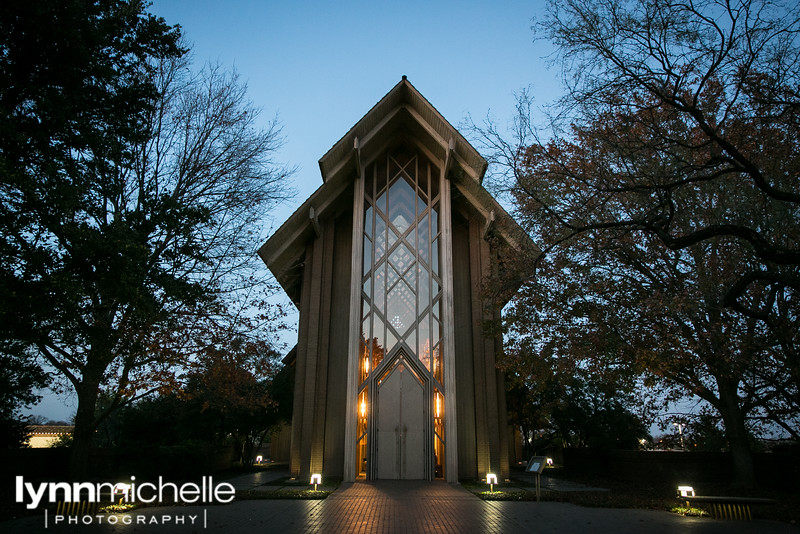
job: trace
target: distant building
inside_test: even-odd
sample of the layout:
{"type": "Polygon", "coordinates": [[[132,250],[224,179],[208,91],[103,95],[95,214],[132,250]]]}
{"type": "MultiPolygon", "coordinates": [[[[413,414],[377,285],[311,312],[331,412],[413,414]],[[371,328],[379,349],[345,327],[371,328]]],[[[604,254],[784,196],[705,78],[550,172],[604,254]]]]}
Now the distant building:
{"type": "Polygon", "coordinates": [[[31,425],[28,427],[30,432],[29,443],[29,448],[47,448],[52,447],[63,435],[71,435],[75,426],[45,425],[31,425]]]}
{"type": "Polygon", "coordinates": [[[503,346],[501,336],[486,329],[516,288],[513,265],[532,245],[528,237],[480,184],[488,163],[403,76],[402,80],[338,141],[319,161],[324,184],[286,221],[258,252],[299,310],[299,339],[295,354],[295,383],[290,445],[291,475],[307,478],[314,472],[328,477],[386,479],[482,478],[489,472],[508,477],[511,432],[507,424],[503,376],[494,363],[503,346]]]}

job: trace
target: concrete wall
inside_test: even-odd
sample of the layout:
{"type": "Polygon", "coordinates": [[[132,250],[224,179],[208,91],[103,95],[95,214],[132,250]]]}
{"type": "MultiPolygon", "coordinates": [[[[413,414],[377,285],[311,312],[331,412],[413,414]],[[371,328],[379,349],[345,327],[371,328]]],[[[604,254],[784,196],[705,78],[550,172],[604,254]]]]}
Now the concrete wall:
{"type": "Polygon", "coordinates": [[[475,381],[474,377],[473,318],[471,298],[472,290],[471,286],[472,274],[470,266],[469,229],[469,221],[457,213],[453,215],[453,262],[455,339],[456,361],[457,400],[458,404],[457,423],[458,429],[459,477],[463,479],[478,479],[476,428],[475,381]]]}
{"type": "Polygon", "coordinates": [[[458,427],[459,479],[483,478],[490,471],[505,479],[510,476],[504,379],[502,374],[496,367],[496,357],[502,349],[502,339],[486,333],[485,326],[487,322],[499,318],[499,310],[494,310],[485,295],[486,284],[493,275],[494,260],[490,244],[483,236],[484,219],[465,209],[453,213],[453,253],[454,303],[458,427]]]}
{"type": "Polygon", "coordinates": [[[307,244],[303,270],[300,311],[290,456],[290,468],[292,476],[306,478],[313,472],[321,472],[327,477],[342,477],[344,446],[347,350],[348,341],[350,273],[352,230],[351,214],[346,211],[334,219],[320,221],[321,234],[307,244]]]}
{"type": "Polygon", "coordinates": [[[279,429],[276,430],[271,434],[270,439],[269,459],[276,462],[288,462],[289,460],[290,445],[291,441],[291,425],[287,424],[282,424],[279,429]]]}
{"type": "Polygon", "coordinates": [[[333,269],[332,274],[333,284],[329,315],[331,322],[328,373],[327,399],[326,406],[324,468],[326,476],[342,477],[343,473],[346,408],[347,360],[349,321],[349,305],[352,231],[352,215],[348,212],[336,220],[333,269]]]}

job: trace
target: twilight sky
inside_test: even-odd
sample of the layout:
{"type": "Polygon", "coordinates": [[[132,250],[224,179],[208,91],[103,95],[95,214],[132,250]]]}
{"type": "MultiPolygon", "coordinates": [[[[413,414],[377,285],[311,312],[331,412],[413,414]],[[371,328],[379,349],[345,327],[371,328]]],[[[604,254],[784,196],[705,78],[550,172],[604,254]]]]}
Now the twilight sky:
{"type": "MultiPolygon", "coordinates": [[[[542,12],[544,0],[381,1],[358,1],[154,0],[150,12],[163,17],[170,24],[179,24],[192,50],[196,68],[209,60],[236,70],[247,83],[249,98],[261,110],[264,123],[277,115],[287,139],[276,160],[299,169],[293,178],[297,197],[277,211],[264,224],[277,228],[321,183],[317,160],[406,74],[409,80],[455,128],[470,114],[479,123],[489,112],[502,127],[513,119],[516,92],[529,86],[538,105],[554,99],[558,94],[559,71],[554,68],[547,70],[545,57],[550,51],[544,42],[533,42],[532,19],[542,12]]],[[[40,404],[25,412],[68,421],[74,414],[77,403],[72,397],[47,394],[40,404]]]]}
{"type": "Polygon", "coordinates": [[[299,167],[294,179],[298,197],[276,215],[278,225],[321,184],[317,160],[405,75],[451,124],[457,127],[469,113],[478,121],[490,112],[503,124],[512,119],[516,92],[530,85],[539,103],[552,99],[557,88],[558,72],[545,70],[544,43],[534,44],[530,20],[543,9],[543,0],[441,1],[341,1],[154,0],[151,10],[171,24],[180,24],[193,50],[196,67],[209,60],[234,68],[248,84],[251,101],[262,110],[264,120],[278,116],[287,142],[277,158],[279,162],[299,167]]]}

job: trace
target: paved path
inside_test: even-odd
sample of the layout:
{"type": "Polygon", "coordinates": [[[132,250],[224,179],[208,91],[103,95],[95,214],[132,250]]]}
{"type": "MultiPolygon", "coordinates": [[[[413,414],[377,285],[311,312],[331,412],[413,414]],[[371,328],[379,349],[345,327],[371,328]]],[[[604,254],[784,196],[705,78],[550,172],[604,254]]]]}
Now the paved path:
{"type": "Polygon", "coordinates": [[[252,500],[217,506],[145,508],[126,515],[134,523],[125,525],[121,515],[116,516],[117,525],[107,525],[109,515],[103,517],[103,524],[79,525],[53,525],[51,515],[49,528],[45,530],[42,516],[0,523],[0,532],[30,534],[69,533],[174,533],[178,534],[229,533],[377,533],[403,533],[426,532],[449,533],[531,533],[670,534],[681,533],[704,534],[800,534],[800,528],[787,524],[765,521],[740,522],[684,517],[661,511],[584,508],[569,504],[549,502],[484,502],[463,488],[442,482],[382,481],[344,484],[331,496],[321,501],[281,500],[252,500]]]}
{"type": "MultiPolygon", "coordinates": [[[[276,469],[267,469],[243,474],[229,479],[225,479],[224,482],[230,483],[237,491],[254,489],[258,487],[278,480],[289,476],[289,468],[278,468],[276,469]]],[[[221,483],[223,480],[219,480],[221,483]]]]}

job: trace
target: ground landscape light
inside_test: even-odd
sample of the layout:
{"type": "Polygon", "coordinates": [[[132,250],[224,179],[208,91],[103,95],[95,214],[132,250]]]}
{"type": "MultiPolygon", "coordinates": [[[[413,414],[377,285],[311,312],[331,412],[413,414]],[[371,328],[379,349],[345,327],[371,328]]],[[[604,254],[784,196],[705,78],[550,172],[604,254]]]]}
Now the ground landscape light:
{"type": "Polygon", "coordinates": [[[497,477],[495,474],[489,473],[486,476],[486,483],[490,485],[490,492],[493,492],[493,485],[498,483],[497,482],[497,477]]]}
{"type": "Polygon", "coordinates": [[[112,500],[118,494],[122,495],[121,496],[118,504],[122,504],[123,500],[128,501],[129,499],[131,488],[131,484],[123,483],[116,483],[113,488],[113,494],[112,500]]]}
{"type": "Polygon", "coordinates": [[[321,474],[312,474],[311,477],[310,483],[315,485],[314,486],[314,491],[317,491],[317,485],[322,483],[321,482],[321,474]]]}

